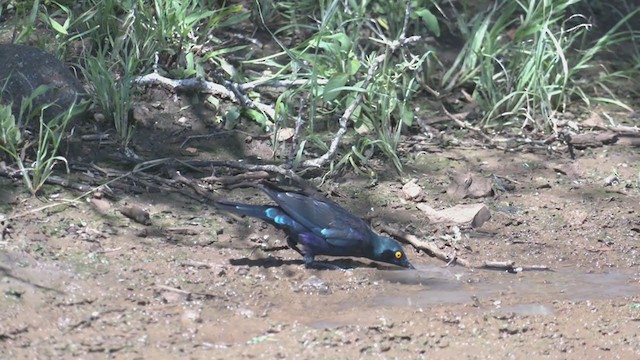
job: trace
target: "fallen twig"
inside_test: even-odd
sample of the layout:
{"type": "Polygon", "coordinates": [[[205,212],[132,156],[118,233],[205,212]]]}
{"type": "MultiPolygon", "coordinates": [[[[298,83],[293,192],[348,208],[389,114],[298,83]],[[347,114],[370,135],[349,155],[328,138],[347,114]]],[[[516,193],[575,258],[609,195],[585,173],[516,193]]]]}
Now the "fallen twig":
{"type": "Polygon", "coordinates": [[[64,332],[69,332],[76,329],[87,326],[99,319],[104,315],[115,312],[124,312],[124,309],[108,309],[106,310],[93,312],[89,315],[82,319],[76,323],[69,326],[64,332]]]}
{"type": "Polygon", "coordinates": [[[233,130],[216,131],[212,133],[207,134],[191,135],[189,136],[181,143],[180,148],[184,148],[191,140],[198,139],[206,139],[210,138],[224,135],[232,132],[237,133],[243,134],[252,139],[268,139],[272,136],[268,134],[252,134],[236,129],[231,129],[233,130]]]}
{"type": "MultiPolygon", "coordinates": [[[[434,243],[426,241],[421,240],[414,235],[398,230],[386,225],[382,225],[381,228],[383,231],[395,238],[409,244],[413,246],[417,249],[424,251],[431,256],[443,261],[448,262],[457,257],[458,256],[451,256],[438,248],[434,243]]],[[[458,264],[462,260],[461,266],[465,266],[466,261],[462,259],[461,259],[458,259],[458,264]]]]}
{"type": "MultiPolygon", "coordinates": [[[[89,191],[91,187],[79,183],[71,182],[67,180],[57,176],[52,175],[45,179],[46,184],[54,185],[58,185],[63,187],[72,189],[84,192],[89,191]]],[[[3,177],[15,180],[19,180],[23,178],[23,172],[18,169],[13,169],[7,166],[0,166],[0,176],[3,177]]]]}
{"type": "Polygon", "coordinates": [[[302,114],[304,107],[304,98],[301,98],[297,117],[295,122],[295,126],[291,144],[290,149],[285,162],[285,167],[292,170],[295,160],[296,156],[299,150],[299,139],[301,130],[305,123],[302,114]]]}
{"type": "Polygon", "coordinates": [[[463,129],[465,129],[470,130],[479,135],[486,141],[490,143],[494,142],[493,141],[492,138],[485,134],[482,130],[478,128],[465,123],[452,114],[443,106],[442,105],[442,110],[447,117],[451,120],[458,126],[463,129]]]}
{"type": "Polygon", "coordinates": [[[91,134],[81,135],[80,138],[83,141],[101,141],[101,142],[105,141],[110,140],[110,134],[106,133],[98,133],[96,134],[91,134]]]}
{"type": "Polygon", "coordinates": [[[226,167],[251,171],[265,171],[282,175],[290,179],[296,183],[304,190],[306,190],[313,187],[307,183],[307,181],[290,169],[286,169],[280,166],[267,164],[266,165],[252,164],[248,164],[240,161],[224,160],[189,160],[185,161],[179,161],[177,162],[196,167],[226,167]]]}
{"type": "Polygon", "coordinates": [[[224,185],[232,184],[244,181],[251,180],[259,180],[269,178],[269,173],[265,171],[252,171],[248,172],[230,176],[210,176],[199,179],[201,181],[209,183],[220,183],[224,185]]]}
{"type": "MultiPolygon", "coordinates": [[[[241,91],[247,91],[252,90],[259,87],[265,86],[277,88],[289,88],[293,86],[303,86],[309,84],[313,80],[307,79],[284,80],[268,79],[259,79],[247,83],[239,84],[238,86],[241,91]]],[[[327,79],[315,79],[313,82],[318,85],[326,85],[328,81],[327,79]]]]}
{"type": "Polygon", "coordinates": [[[180,266],[185,267],[193,267],[199,269],[209,269],[213,266],[207,263],[198,261],[194,261],[190,260],[191,261],[187,261],[180,263],[180,266]]]}
{"type": "Polygon", "coordinates": [[[208,93],[225,97],[244,106],[257,109],[263,112],[272,119],[275,119],[275,110],[272,106],[260,103],[251,99],[241,91],[239,86],[234,86],[233,90],[229,89],[222,85],[208,81],[200,77],[187,79],[171,79],[154,72],[134,79],[133,83],[140,85],[145,85],[158,84],[169,88],[173,90],[191,91],[195,92],[208,93]]]}
{"type": "Polygon", "coordinates": [[[160,285],[156,285],[156,289],[173,292],[184,295],[189,296],[193,293],[192,292],[173,287],[165,285],[159,284],[160,285]]]}

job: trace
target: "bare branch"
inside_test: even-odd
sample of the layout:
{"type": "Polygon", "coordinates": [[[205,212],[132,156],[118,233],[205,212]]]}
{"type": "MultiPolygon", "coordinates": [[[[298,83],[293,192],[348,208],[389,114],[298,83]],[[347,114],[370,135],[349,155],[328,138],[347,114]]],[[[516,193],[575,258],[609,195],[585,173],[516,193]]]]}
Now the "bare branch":
{"type": "Polygon", "coordinates": [[[191,91],[212,94],[225,97],[244,106],[251,108],[255,108],[263,112],[272,119],[275,119],[275,109],[271,106],[254,101],[240,91],[240,86],[235,86],[230,89],[222,85],[205,80],[199,77],[187,79],[171,79],[155,73],[151,73],[134,79],[133,84],[144,85],[158,84],[169,88],[173,90],[191,91]]]}
{"type": "Polygon", "coordinates": [[[295,123],[295,127],[291,145],[285,164],[285,168],[293,169],[293,167],[297,152],[299,151],[299,139],[301,130],[305,123],[302,115],[305,103],[304,98],[300,98],[300,104],[298,114],[295,123]]]}

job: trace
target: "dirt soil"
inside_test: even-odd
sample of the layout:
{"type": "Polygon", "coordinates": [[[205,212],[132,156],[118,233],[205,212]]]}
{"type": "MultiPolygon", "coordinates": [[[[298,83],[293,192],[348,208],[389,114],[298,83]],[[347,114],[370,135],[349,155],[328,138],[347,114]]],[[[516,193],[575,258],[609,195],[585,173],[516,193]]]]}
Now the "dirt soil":
{"type": "MultiPolygon", "coordinates": [[[[387,164],[379,164],[379,183],[370,187],[370,181],[350,174],[323,185],[333,199],[357,214],[435,242],[443,250],[472,261],[514,261],[520,266],[545,265],[550,271],[507,272],[469,269],[444,263],[406,245],[408,256],[418,270],[406,270],[361,259],[319,259],[347,270],[305,269],[298,253],[286,248],[283,234],[259,221],[219,213],[211,206],[174,191],[165,191],[129,180],[129,192],[113,183],[114,195],[79,197],[80,193],[58,187],[47,187],[40,198],[32,198],[19,184],[0,178],[0,291],[0,358],[7,358],[239,358],[396,358],[517,359],[528,358],[579,359],[640,359],[640,271],[638,259],[640,227],[640,164],[637,147],[607,146],[577,151],[573,161],[564,149],[506,152],[476,146],[441,148],[415,136],[404,140],[423,143],[422,150],[405,153],[406,177],[414,178],[423,192],[413,200],[406,200],[402,181],[387,164]],[[440,210],[462,203],[479,203],[488,206],[492,218],[479,229],[464,228],[456,239],[453,228],[430,223],[416,204],[423,203],[440,210]],[[481,178],[493,179],[493,175],[510,179],[515,189],[479,199],[453,199],[445,193],[456,171],[469,171],[481,178]],[[151,214],[146,225],[130,220],[120,210],[135,205],[151,214]],[[617,181],[604,181],[615,172],[617,181]]],[[[212,132],[212,125],[202,122],[216,115],[189,103],[188,99],[149,88],[137,108],[138,127],[133,148],[146,159],[187,154],[202,159],[236,158],[253,162],[271,157],[269,138],[247,137],[246,132],[221,132],[216,137],[192,139],[180,149],[187,136],[212,132]]],[[[94,162],[104,169],[118,165],[104,156],[112,150],[108,144],[86,142],[75,146],[75,163],[94,162]]],[[[227,190],[212,185],[211,195],[249,202],[268,201],[252,189],[227,190]]],[[[75,167],[70,179],[89,183],[103,172],[75,167]]],[[[183,173],[189,177],[209,175],[183,173]]]]}

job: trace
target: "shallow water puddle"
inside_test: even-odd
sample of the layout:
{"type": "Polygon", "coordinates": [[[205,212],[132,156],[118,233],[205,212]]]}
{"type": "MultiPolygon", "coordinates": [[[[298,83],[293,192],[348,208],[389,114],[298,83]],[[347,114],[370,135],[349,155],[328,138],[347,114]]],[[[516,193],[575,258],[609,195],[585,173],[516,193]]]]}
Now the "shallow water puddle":
{"type": "Polygon", "coordinates": [[[525,315],[548,315],[553,314],[552,302],[558,300],[581,301],[614,298],[640,294],[640,284],[634,274],[621,272],[597,273],[578,273],[565,269],[554,271],[526,272],[515,274],[493,271],[470,271],[459,268],[424,267],[414,271],[394,271],[378,272],[380,279],[388,282],[385,293],[373,298],[372,306],[396,306],[425,307],[444,304],[474,304],[479,307],[525,315]]]}

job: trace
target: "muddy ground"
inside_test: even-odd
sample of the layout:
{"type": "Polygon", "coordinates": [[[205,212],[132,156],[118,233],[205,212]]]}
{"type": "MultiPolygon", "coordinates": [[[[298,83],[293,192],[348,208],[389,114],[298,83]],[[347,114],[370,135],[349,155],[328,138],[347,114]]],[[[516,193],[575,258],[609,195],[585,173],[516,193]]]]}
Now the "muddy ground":
{"type": "MultiPolygon", "coordinates": [[[[260,222],[219,213],[213,207],[174,191],[162,191],[128,180],[129,191],[113,182],[114,194],[100,199],[59,187],[47,187],[40,198],[32,198],[19,184],[0,178],[2,233],[0,245],[0,358],[329,358],[430,358],[483,359],[487,358],[628,359],[640,358],[640,272],[638,264],[640,225],[640,164],[637,148],[617,145],[580,150],[573,161],[560,143],[555,150],[524,148],[509,153],[476,145],[443,148],[415,135],[405,141],[422,142],[422,151],[405,152],[406,180],[413,177],[424,193],[415,200],[406,200],[402,190],[403,180],[381,161],[378,184],[370,187],[370,180],[349,174],[324,184],[332,199],[378,225],[382,223],[436,242],[442,250],[473,261],[514,261],[520,266],[545,265],[551,271],[524,271],[515,273],[450,266],[406,245],[409,257],[418,270],[406,270],[361,259],[323,259],[348,270],[305,269],[297,252],[280,248],[286,243],[282,233],[260,222]],[[462,228],[461,237],[455,239],[452,228],[431,224],[416,206],[419,201],[440,210],[461,203],[485,203],[493,217],[479,229],[462,228]],[[479,199],[453,199],[445,193],[455,171],[470,171],[481,177],[503,176],[513,181],[514,190],[479,199]],[[144,226],[124,216],[120,210],[135,204],[150,213],[150,222],[144,226]],[[618,179],[605,187],[605,179],[615,173],[618,179]]],[[[214,131],[198,122],[210,115],[185,108],[183,99],[157,90],[156,98],[142,100],[153,125],[138,127],[133,147],[148,160],[175,151],[189,135],[214,131]],[[173,99],[155,107],[162,97],[173,99]]],[[[204,158],[245,158],[255,162],[269,158],[269,139],[247,138],[248,127],[243,133],[224,132],[219,136],[189,141],[190,156],[204,158]]],[[[104,169],[115,165],[101,157],[110,150],[108,143],[79,143],[75,163],[94,161],[104,169]]],[[[213,196],[252,202],[268,201],[252,189],[226,190],[215,184],[207,187],[213,196]]],[[[76,168],[69,177],[75,182],[89,182],[104,173],[76,168]]],[[[206,175],[184,172],[190,177],[206,175]]]]}

